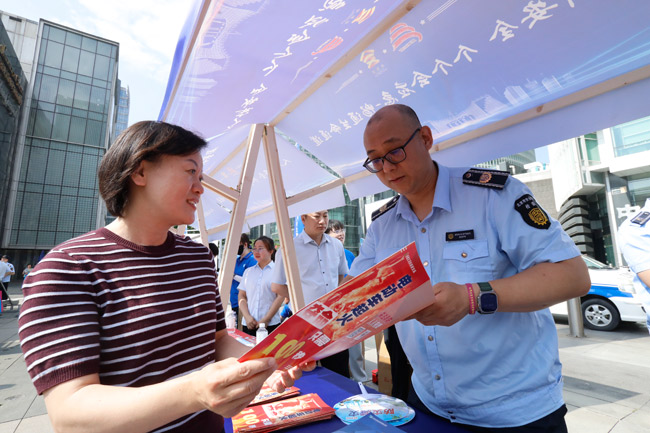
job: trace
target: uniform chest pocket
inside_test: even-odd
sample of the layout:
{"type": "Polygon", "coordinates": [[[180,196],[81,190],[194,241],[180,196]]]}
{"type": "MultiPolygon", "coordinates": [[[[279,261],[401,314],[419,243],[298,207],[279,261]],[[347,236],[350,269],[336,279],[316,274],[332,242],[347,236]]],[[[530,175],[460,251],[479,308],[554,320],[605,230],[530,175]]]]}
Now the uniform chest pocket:
{"type": "Polygon", "coordinates": [[[448,277],[451,282],[463,277],[457,274],[458,272],[467,273],[476,276],[484,275],[486,277],[491,275],[493,268],[489,255],[488,243],[487,240],[469,240],[465,241],[458,241],[446,243],[443,248],[443,257],[445,264],[445,270],[449,273],[448,277]]]}

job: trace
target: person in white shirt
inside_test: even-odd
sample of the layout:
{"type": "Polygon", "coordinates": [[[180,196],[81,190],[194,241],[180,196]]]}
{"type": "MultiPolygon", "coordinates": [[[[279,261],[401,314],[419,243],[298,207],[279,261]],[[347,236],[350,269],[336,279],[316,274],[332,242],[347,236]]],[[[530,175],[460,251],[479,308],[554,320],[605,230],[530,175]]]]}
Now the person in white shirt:
{"type": "Polygon", "coordinates": [[[2,279],[2,282],[5,288],[8,292],[8,286],[10,282],[11,278],[11,276],[15,275],[15,270],[13,265],[9,262],[9,258],[7,255],[3,255],[1,261],[5,264],[7,268],[2,279]]]}
{"type": "MultiPolygon", "coordinates": [[[[327,209],[302,215],[301,219],[304,225],[304,231],[293,239],[300,276],[305,305],[310,303],[329,292],[333,290],[341,284],[348,270],[343,244],[337,239],[325,234],[328,225],[329,215],[327,209]]],[[[321,360],[321,365],[344,376],[349,378],[348,355],[348,349],[321,360]]],[[[288,291],[287,280],[281,255],[277,260],[273,276],[272,290],[283,297],[289,297],[288,291]]]]}
{"type": "MultiPolygon", "coordinates": [[[[0,316],[4,308],[4,303],[9,301],[8,288],[3,282],[0,286],[1,295],[0,308],[0,316]]],[[[4,260],[0,260],[0,284],[4,280],[4,276],[9,273],[9,269],[7,265],[4,260]]]]}
{"type": "Polygon", "coordinates": [[[281,322],[279,309],[285,298],[274,293],[271,289],[271,281],[274,267],[275,247],[273,239],[263,236],[255,241],[252,251],[257,264],[245,270],[239,287],[238,302],[243,321],[243,331],[250,335],[255,335],[260,323],[264,323],[270,334],[281,322]]]}

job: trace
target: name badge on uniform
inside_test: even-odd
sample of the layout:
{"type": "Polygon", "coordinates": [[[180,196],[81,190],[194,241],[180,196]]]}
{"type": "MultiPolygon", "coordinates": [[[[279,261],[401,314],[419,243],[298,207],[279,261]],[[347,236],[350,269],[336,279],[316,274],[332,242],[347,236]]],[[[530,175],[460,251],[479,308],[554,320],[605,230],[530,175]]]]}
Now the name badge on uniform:
{"type": "Polygon", "coordinates": [[[644,211],[637,214],[633,219],[632,217],[631,223],[632,223],[640,225],[644,225],[646,222],[650,220],[650,212],[646,211],[644,211]]]}
{"type": "Polygon", "coordinates": [[[446,242],[457,241],[470,240],[474,239],[474,233],[473,229],[471,230],[467,230],[452,232],[447,232],[445,238],[446,242]]]}

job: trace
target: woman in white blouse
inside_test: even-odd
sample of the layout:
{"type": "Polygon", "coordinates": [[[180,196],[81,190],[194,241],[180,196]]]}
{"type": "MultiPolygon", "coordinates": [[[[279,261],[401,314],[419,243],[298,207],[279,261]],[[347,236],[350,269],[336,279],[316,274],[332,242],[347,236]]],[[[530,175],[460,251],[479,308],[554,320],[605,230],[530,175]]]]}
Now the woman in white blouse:
{"type": "Polygon", "coordinates": [[[246,269],[239,287],[239,296],[238,301],[239,309],[243,316],[243,331],[254,336],[260,323],[264,323],[270,334],[281,322],[281,317],[279,309],[285,299],[277,295],[271,290],[271,281],[273,272],[275,252],[274,242],[270,237],[263,236],[255,241],[253,251],[254,257],[257,261],[257,265],[246,269]]]}

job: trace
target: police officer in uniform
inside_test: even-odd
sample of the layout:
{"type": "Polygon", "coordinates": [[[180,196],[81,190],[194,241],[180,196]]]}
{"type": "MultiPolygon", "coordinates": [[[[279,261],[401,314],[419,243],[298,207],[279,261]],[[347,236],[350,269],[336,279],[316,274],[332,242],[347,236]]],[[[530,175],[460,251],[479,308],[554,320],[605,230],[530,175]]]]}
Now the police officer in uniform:
{"type": "Polygon", "coordinates": [[[503,171],[449,168],[432,161],[429,151],[433,143],[430,127],[422,126],[412,108],[402,105],[391,105],[378,110],[368,122],[364,135],[364,144],[368,157],[363,166],[377,175],[382,183],[400,194],[376,213],[350,274],[356,276],[412,241],[416,242],[419,255],[432,281],[436,301],[411,317],[396,325],[400,340],[413,368],[410,404],[474,431],[543,432],[566,432],[565,415],[556,328],[547,306],[587,293],[590,285],[587,269],[574,243],[537,203],[526,186],[503,171]]]}
{"type": "Polygon", "coordinates": [[[636,214],[632,216],[622,223],[618,231],[618,241],[619,247],[629,267],[635,274],[634,282],[636,293],[641,300],[647,315],[647,327],[650,332],[650,198],[648,198],[645,203],[644,207],[636,214]]]}

